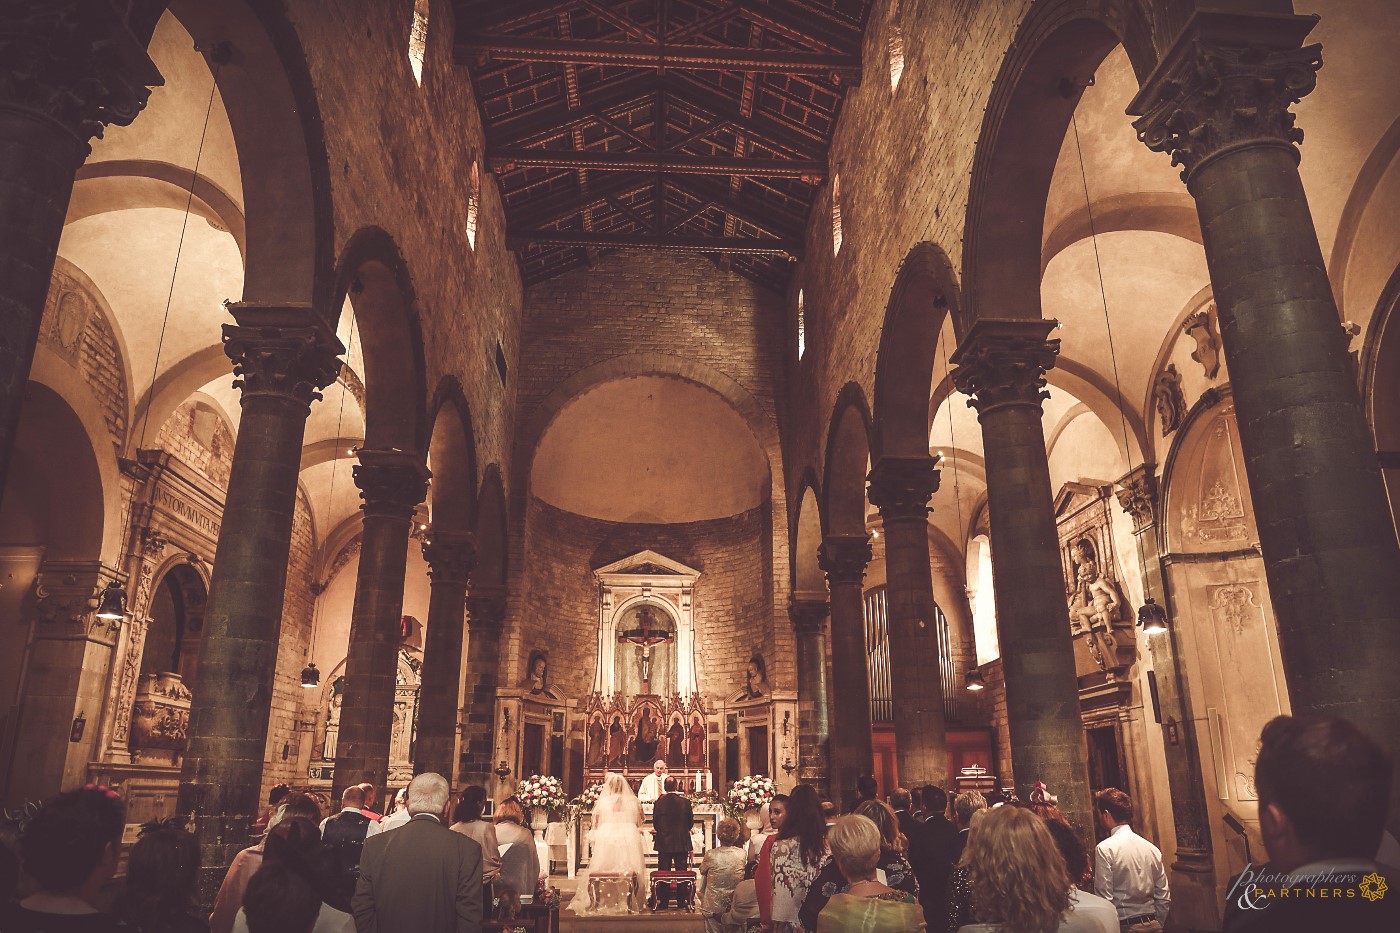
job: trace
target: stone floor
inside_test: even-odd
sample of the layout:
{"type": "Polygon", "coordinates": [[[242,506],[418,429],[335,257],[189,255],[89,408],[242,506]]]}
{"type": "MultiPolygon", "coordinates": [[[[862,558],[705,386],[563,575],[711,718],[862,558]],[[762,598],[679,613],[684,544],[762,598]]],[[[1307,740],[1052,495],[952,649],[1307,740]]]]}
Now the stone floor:
{"type": "MultiPolygon", "coordinates": [[[[627,916],[580,917],[562,909],[560,916],[561,933],[642,933],[653,930],[663,933],[700,933],[704,930],[703,920],[698,913],[684,913],[676,911],[653,913],[645,911],[635,915],[627,916]]],[[[564,877],[551,877],[550,884],[560,889],[563,906],[567,907],[574,895],[578,880],[564,877]]]]}

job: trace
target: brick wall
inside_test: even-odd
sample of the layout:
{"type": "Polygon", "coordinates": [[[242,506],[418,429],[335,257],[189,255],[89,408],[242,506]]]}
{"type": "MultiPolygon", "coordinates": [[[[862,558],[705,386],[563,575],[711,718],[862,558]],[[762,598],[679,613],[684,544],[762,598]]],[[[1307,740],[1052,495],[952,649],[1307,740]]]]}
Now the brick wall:
{"type": "MultiPolygon", "coordinates": [[[[750,620],[758,639],[753,650],[760,650],[769,664],[769,682],[779,689],[796,689],[795,648],[786,608],[789,584],[786,500],[777,430],[785,408],[782,298],[736,274],[723,272],[708,258],[682,255],[622,252],[603,256],[596,263],[531,287],[526,293],[519,371],[519,431],[512,484],[512,602],[503,654],[510,680],[521,678],[531,645],[523,641],[525,623],[535,608],[526,604],[539,561],[577,560],[557,571],[591,578],[589,561],[579,561],[577,552],[557,553],[552,542],[537,539],[552,532],[523,522],[525,514],[536,515],[536,505],[527,505],[529,463],[544,422],[544,407],[565,400],[549,398],[561,384],[587,368],[637,354],[652,354],[651,372],[670,373],[699,382],[732,380],[748,396],[761,431],[766,427],[772,442],[759,438],[773,470],[772,501],[757,549],[745,551],[754,576],[765,578],[765,611],[750,620]]],[[[657,545],[642,540],[654,533],[644,531],[632,551],[657,545]]],[[[585,618],[596,616],[596,594],[592,594],[585,618]]],[[[583,679],[591,681],[591,663],[583,679]]]]}
{"type": "Polygon", "coordinates": [[[590,692],[597,660],[599,586],[591,571],[648,548],[701,571],[693,596],[697,657],[697,678],[703,693],[712,698],[727,698],[743,688],[746,663],[754,653],[762,653],[771,670],[773,656],[769,637],[773,580],[763,557],[770,526],[768,508],[761,507],[724,519],[660,525],[606,522],[566,512],[532,498],[526,513],[526,545],[517,633],[525,654],[539,647],[549,650],[551,688],[565,697],[581,697],[590,692]]]}
{"type": "Polygon", "coordinates": [[[192,400],[187,400],[176,409],[161,428],[155,446],[174,455],[220,486],[226,488],[231,470],[235,438],[224,417],[209,406],[192,400]]]}
{"type": "Polygon", "coordinates": [[[311,589],[315,548],[310,506],[303,488],[299,485],[294,512],[291,549],[267,740],[261,799],[265,799],[270,788],[280,782],[305,783],[305,775],[297,771],[299,737],[295,727],[308,692],[300,687],[300,674],[306,662],[314,617],[315,597],[311,589]],[[284,747],[288,751],[284,761],[283,754],[284,747]]]}

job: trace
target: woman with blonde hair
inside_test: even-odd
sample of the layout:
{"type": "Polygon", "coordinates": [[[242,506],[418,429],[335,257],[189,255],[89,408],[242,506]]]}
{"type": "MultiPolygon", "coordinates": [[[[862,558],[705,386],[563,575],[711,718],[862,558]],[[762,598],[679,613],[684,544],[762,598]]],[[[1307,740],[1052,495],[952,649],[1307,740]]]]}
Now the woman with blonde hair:
{"type": "Polygon", "coordinates": [[[834,861],[847,884],[845,891],[833,894],[819,913],[815,927],[816,933],[923,933],[927,928],[921,908],[913,894],[893,888],[877,879],[877,868],[885,843],[884,832],[870,817],[857,813],[844,816],[829,830],[828,839],[834,861]]]}
{"type": "MultiPolygon", "coordinates": [[[[876,870],[877,879],[883,884],[918,898],[920,892],[919,883],[906,856],[908,841],[900,831],[897,816],[889,804],[879,800],[866,800],[857,805],[855,813],[870,819],[878,828],[881,838],[880,849],[876,870]]],[[[809,889],[798,916],[805,930],[815,930],[820,913],[834,894],[847,892],[849,885],[834,858],[828,858],[809,889]]]]}
{"type": "Polygon", "coordinates": [[[1071,881],[1065,861],[1043,820],[1029,809],[1007,806],[991,809],[970,836],[960,864],[966,867],[974,912],[979,922],[959,927],[959,933],[1099,933],[1103,928],[1092,917],[1071,913],[1071,881]]]}
{"type": "Polygon", "coordinates": [[[705,920],[705,933],[723,933],[722,915],[729,910],[735,889],[744,877],[746,860],[744,850],[738,847],[741,831],[740,823],[733,819],[727,818],[720,821],[715,829],[719,845],[705,852],[699,868],[700,908],[705,920]]]}

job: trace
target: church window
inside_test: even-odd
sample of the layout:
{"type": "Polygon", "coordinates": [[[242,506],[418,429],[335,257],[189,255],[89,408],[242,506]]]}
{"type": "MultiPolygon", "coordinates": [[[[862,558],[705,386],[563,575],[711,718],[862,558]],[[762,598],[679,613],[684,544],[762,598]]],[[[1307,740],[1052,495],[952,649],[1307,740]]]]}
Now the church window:
{"type": "Polygon", "coordinates": [[[1000,657],[999,642],[996,620],[996,606],[993,585],[993,572],[989,539],[984,533],[973,538],[970,559],[971,596],[976,659],[979,666],[1000,657]]]}
{"type": "Polygon", "coordinates": [[[897,89],[904,70],[905,62],[905,54],[904,39],[900,22],[900,0],[892,0],[889,18],[888,50],[890,77],[892,90],[897,89]]]}
{"type": "Polygon", "coordinates": [[[796,320],[797,342],[797,351],[798,359],[801,360],[804,356],[806,347],[804,293],[800,288],[797,297],[797,315],[796,320]]]}
{"type": "Polygon", "coordinates": [[[479,164],[474,158],[470,169],[467,198],[466,232],[470,248],[474,249],[478,225],[480,194],[480,179],[479,164]]]}
{"type": "Polygon", "coordinates": [[[415,80],[421,87],[425,57],[428,27],[429,0],[415,0],[409,38],[408,57],[415,80]]]}
{"type": "Polygon", "coordinates": [[[833,248],[833,255],[839,255],[843,240],[839,170],[832,175],[831,190],[831,205],[833,248]]]}

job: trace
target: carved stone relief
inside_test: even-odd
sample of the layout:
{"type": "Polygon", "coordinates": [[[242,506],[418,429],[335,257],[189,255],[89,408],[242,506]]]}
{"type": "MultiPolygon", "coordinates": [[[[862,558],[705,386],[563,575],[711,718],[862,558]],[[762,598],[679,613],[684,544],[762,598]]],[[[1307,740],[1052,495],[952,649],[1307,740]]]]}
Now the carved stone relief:
{"type": "Polygon", "coordinates": [[[1194,340],[1196,348],[1191,354],[1191,358],[1202,365],[1205,376],[1209,379],[1214,379],[1218,373],[1221,359],[1219,338],[1215,321],[1216,307],[1213,301],[1203,308],[1193,313],[1186,318],[1182,326],[1183,333],[1194,340]]]}
{"type": "Polygon", "coordinates": [[[1182,518],[1183,535],[1188,543],[1199,545],[1212,545],[1224,548],[1236,548],[1249,543],[1250,534],[1243,496],[1243,486],[1237,447],[1233,406],[1226,406],[1211,424],[1204,439],[1200,471],[1192,498],[1182,518]]]}
{"type": "Polygon", "coordinates": [[[1180,427],[1185,417],[1187,409],[1180,375],[1173,363],[1169,363],[1156,379],[1154,391],[1154,404],[1162,435],[1169,436],[1180,427]]]}
{"type": "Polygon", "coordinates": [[[1119,583],[1112,538],[1110,504],[1113,500],[1111,486],[1098,487],[1072,483],[1066,485],[1056,500],[1056,512],[1066,584],[1066,596],[1072,634],[1099,672],[1124,673],[1136,660],[1134,614],[1119,583]]]}

